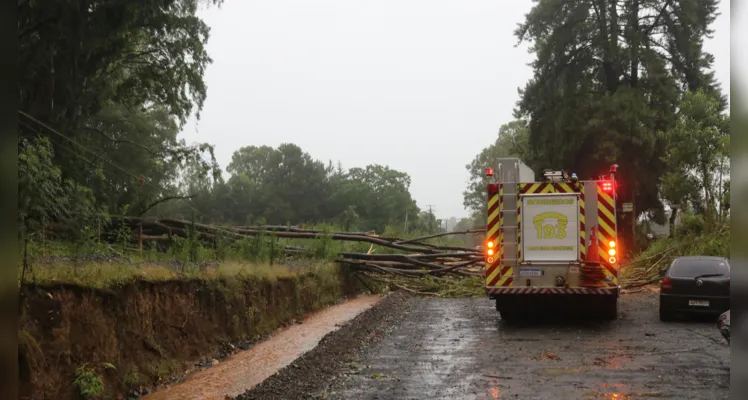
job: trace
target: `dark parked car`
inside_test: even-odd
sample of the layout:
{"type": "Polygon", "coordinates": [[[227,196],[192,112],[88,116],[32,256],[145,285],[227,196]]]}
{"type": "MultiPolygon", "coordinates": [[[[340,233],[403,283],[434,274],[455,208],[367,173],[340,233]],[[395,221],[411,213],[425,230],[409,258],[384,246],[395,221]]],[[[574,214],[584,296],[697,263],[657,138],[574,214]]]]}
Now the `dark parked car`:
{"type": "Polygon", "coordinates": [[[672,320],[677,313],[708,313],[718,315],[730,309],[730,269],[729,260],[722,257],[690,256],[692,257],[679,257],[673,260],[661,282],[659,314],[662,321],[672,320]]]}

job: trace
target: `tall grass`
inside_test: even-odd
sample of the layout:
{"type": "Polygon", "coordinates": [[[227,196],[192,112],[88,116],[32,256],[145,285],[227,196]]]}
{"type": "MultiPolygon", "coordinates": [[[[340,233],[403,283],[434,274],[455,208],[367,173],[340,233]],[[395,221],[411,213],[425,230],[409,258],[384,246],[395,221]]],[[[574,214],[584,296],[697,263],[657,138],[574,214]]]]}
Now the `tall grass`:
{"type": "MultiPolygon", "coordinates": [[[[343,231],[337,227],[330,225],[313,225],[306,228],[324,231],[315,239],[279,238],[271,233],[238,239],[225,235],[206,242],[197,232],[190,231],[187,237],[174,237],[171,243],[144,241],[141,250],[133,243],[131,231],[117,230],[113,242],[99,241],[97,232],[86,232],[80,241],[73,243],[69,242],[30,240],[28,250],[31,269],[26,271],[25,281],[41,283],[63,282],[101,288],[125,284],[137,280],[159,281],[186,278],[208,279],[232,276],[251,276],[268,278],[292,275],[321,266],[330,265],[340,252],[358,252],[391,253],[400,251],[363,242],[347,242],[335,240],[328,233],[343,231]],[[307,249],[303,254],[287,254],[284,250],[289,247],[307,249]]],[[[394,236],[406,239],[424,236],[428,233],[414,232],[407,235],[389,226],[382,236],[394,236]]],[[[461,240],[450,237],[441,237],[427,240],[431,243],[459,246],[461,240]]],[[[22,272],[22,264],[18,265],[19,285],[22,272]]]]}

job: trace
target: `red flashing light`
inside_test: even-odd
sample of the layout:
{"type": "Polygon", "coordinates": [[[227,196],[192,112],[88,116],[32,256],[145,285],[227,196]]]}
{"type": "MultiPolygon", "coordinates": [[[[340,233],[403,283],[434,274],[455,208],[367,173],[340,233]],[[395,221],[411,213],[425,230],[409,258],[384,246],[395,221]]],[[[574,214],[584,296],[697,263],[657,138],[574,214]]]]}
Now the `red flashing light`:
{"type": "Polygon", "coordinates": [[[610,166],[610,173],[615,173],[617,172],[618,164],[614,164],[610,166]]]}
{"type": "Polygon", "coordinates": [[[606,181],[602,183],[602,187],[603,191],[608,192],[612,192],[613,190],[613,183],[609,181],[606,181]]]}
{"type": "Polygon", "coordinates": [[[493,176],[494,174],[494,169],[492,168],[487,168],[486,171],[486,176],[493,176]]]}

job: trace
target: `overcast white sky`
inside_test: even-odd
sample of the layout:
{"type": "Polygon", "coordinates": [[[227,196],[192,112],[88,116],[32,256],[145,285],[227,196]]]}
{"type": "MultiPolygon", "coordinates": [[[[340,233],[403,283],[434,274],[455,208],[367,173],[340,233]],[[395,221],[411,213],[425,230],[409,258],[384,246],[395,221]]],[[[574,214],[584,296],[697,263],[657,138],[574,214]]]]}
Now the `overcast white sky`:
{"type": "MultiPolygon", "coordinates": [[[[317,159],[340,161],[346,169],[377,163],[406,172],[412,177],[411,192],[421,208],[431,203],[438,218],[467,216],[461,201],[468,177],[465,167],[479,151],[494,141],[500,126],[512,119],[512,110],[518,98],[517,90],[532,76],[528,63],[533,59],[524,46],[517,48],[513,30],[532,6],[531,0],[263,0],[226,0],[222,8],[212,8],[199,12],[212,29],[207,49],[214,61],[206,71],[208,95],[200,123],[190,120],[181,136],[189,142],[214,143],[218,160],[225,169],[234,151],[243,145],[278,145],[287,141],[296,144],[317,159]]],[[[726,91],[730,76],[730,2],[722,0],[714,38],[706,44],[706,50],[715,55],[717,76],[726,91]]]]}

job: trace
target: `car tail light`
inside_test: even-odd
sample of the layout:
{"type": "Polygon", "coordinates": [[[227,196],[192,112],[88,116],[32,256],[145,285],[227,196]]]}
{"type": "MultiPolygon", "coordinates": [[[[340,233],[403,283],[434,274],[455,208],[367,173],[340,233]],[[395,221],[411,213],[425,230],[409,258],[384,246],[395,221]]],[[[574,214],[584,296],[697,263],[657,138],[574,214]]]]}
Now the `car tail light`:
{"type": "Polygon", "coordinates": [[[666,291],[668,291],[672,289],[672,280],[668,277],[666,277],[662,279],[660,287],[661,291],[661,292],[666,291]]]}

